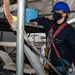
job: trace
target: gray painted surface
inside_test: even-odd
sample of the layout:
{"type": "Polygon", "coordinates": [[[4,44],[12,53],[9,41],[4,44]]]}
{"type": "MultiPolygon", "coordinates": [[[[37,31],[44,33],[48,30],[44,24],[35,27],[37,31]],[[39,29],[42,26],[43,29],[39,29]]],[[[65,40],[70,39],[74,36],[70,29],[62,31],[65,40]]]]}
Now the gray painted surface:
{"type": "Polygon", "coordinates": [[[12,42],[16,41],[15,34],[14,36],[13,32],[5,32],[4,30],[3,35],[3,39],[1,40],[5,41],[9,41],[8,42],[10,41],[12,42]]]}

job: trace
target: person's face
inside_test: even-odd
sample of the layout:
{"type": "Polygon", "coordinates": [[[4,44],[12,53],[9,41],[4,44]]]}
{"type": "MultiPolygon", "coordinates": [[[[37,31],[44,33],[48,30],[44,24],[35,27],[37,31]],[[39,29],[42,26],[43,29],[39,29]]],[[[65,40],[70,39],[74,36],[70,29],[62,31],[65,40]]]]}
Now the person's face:
{"type": "Polygon", "coordinates": [[[57,21],[61,19],[61,18],[65,18],[65,17],[67,14],[62,10],[55,10],[53,14],[53,17],[55,21],[57,21]]]}

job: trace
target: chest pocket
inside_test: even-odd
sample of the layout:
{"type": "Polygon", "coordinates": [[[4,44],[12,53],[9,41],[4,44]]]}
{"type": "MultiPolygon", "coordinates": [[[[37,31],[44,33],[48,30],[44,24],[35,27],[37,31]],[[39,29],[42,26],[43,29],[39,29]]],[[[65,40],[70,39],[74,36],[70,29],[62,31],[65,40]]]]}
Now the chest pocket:
{"type": "Polygon", "coordinates": [[[57,44],[61,44],[62,42],[62,40],[56,38],[54,42],[57,44]]]}

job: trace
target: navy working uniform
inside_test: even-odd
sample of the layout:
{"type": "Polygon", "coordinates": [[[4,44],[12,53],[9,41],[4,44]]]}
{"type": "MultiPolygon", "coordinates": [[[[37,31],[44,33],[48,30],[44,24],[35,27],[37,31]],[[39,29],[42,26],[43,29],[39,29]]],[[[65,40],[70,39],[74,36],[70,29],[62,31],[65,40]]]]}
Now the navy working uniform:
{"type": "MultiPolygon", "coordinates": [[[[53,44],[54,43],[61,57],[61,58],[67,60],[71,65],[72,60],[74,60],[75,58],[75,31],[74,27],[71,26],[73,25],[67,24],[57,35],[53,40],[53,43],[52,42],[51,48],[51,52],[50,56],[51,62],[54,66],[58,66],[59,65],[59,61],[61,60],[59,60],[57,55],[53,46],[53,44]]],[[[61,26],[66,22],[68,17],[68,13],[70,13],[70,9],[67,3],[60,1],[58,2],[54,5],[52,12],[53,12],[53,19],[55,20],[51,20],[47,18],[43,17],[37,18],[33,20],[31,20],[31,22],[35,22],[34,21],[38,23],[38,25],[42,25],[44,28],[46,35],[47,37],[49,35],[50,27],[51,29],[54,24],[52,35],[56,32],[60,25],[61,26]]],[[[67,74],[63,74],[61,75],[65,75],[67,74]]],[[[62,61],[61,62],[62,64],[62,61]]]]}
{"type": "MultiPolygon", "coordinates": [[[[54,38],[53,42],[54,42],[58,51],[62,58],[66,59],[70,64],[74,58],[75,60],[75,53],[74,55],[75,51],[75,31],[74,27],[71,26],[73,25],[68,24],[65,28],[60,31],[58,35],[54,38]]],[[[47,37],[49,32],[49,31],[52,26],[53,25],[54,25],[53,30],[53,35],[54,33],[58,28],[61,24],[57,24],[57,23],[53,21],[55,20],[50,20],[50,19],[43,17],[41,17],[34,20],[31,20],[31,22],[35,21],[39,24],[37,25],[41,25],[45,28],[44,29],[47,37]]],[[[51,62],[55,67],[57,65],[59,61],[57,56],[52,46],[51,47],[51,53],[50,56],[51,62]]],[[[63,24],[65,22],[64,20],[63,24]]]]}

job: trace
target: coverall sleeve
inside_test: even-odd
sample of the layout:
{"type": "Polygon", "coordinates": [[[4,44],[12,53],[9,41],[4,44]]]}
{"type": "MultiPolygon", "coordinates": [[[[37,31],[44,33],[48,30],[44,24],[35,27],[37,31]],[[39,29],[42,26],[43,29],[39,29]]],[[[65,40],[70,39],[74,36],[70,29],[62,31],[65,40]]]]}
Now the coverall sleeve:
{"type": "Polygon", "coordinates": [[[30,22],[33,22],[35,21],[39,24],[37,25],[42,25],[44,28],[46,34],[47,34],[50,28],[54,23],[54,21],[44,17],[40,17],[35,19],[30,20],[30,22]]]}
{"type": "Polygon", "coordinates": [[[75,29],[72,27],[70,27],[68,38],[68,45],[72,48],[70,49],[75,50],[75,29]]]}

